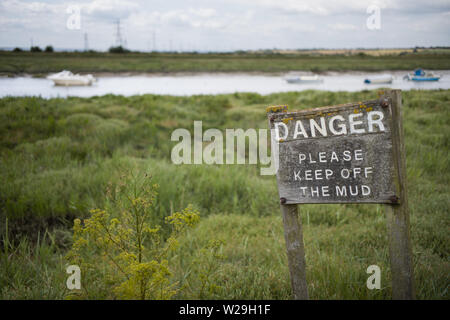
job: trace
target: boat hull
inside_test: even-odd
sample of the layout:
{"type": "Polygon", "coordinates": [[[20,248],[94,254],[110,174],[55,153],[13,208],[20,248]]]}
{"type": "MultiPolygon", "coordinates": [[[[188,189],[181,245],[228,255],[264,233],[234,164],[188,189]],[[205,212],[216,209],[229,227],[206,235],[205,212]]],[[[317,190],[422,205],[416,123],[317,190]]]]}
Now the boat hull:
{"type": "Polygon", "coordinates": [[[405,75],[404,79],[412,81],[421,82],[438,81],[440,80],[440,76],[431,72],[427,72],[421,69],[416,69],[413,73],[405,75]]]}
{"type": "Polygon", "coordinates": [[[422,82],[425,81],[437,81],[441,78],[437,77],[430,77],[426,78],[420,77],[412,77],[411,80],[414,81],[422,82]]]}
{"type": "Polygon", "coordinates": [[[308,83],[319,83],[323,82],[323,79],[313,76],[303,76],[305,77],[300,77],[290,78],[286,79],[287,82],[291,84],[308,83]]]}
{"type": "Polygon", "coordinates": [[[96,80],[91,74],[85,75],[74,74],[71,72],[67,70],[63,70],[62,72],[51,75],[46,78],[53,81],[55,86],[89,86],[93,84],[96,80]]]}
{"type": "Polygon", "coordinates": [[[391,79],[379,80],[367,79],[364,82],[367,84],[390,84],[394,81],[391,79]]]}
{"type": "Polygon", "coordinates": [[[52,79],[52,82],[53,80],[55,86],[88,86],[92,85],[92,82],[87,80],[77,79],[52,79]]]}
{"type": "Polygon", "coordinates": [[[369,77],[364,80],[364,83],[369,84],[391,84],[393,81],[393,76],[389,74],[384,74],[380,75],[376,75],[369,77]]]}

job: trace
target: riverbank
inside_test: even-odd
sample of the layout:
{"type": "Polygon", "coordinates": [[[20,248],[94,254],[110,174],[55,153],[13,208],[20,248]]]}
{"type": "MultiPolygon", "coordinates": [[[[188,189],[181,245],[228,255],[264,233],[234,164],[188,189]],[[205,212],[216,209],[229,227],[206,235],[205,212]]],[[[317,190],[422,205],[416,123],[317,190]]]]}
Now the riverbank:
{"type": "Polygon", "coordinates": [[[7,75],[26,74],[42,75],[67,69],[75,73],[102,73],[106,72],[133,73],[216,72],[267,72],[271,73],[295,71],[310,71],[314,72],[335,71],[374,71],[397,70],[412,70],[418,67],[433,70],[450,70],[450,54],[447,49],[442,51],[427,51],[415,53],[409,52],[397,54],[371,55],[360,52],[353,55],[308,53],[297,54],[291,53],[167,53],[132,53],[116,54],[96,52],[20,52],[0,51],[0,74],[7,75]]]}

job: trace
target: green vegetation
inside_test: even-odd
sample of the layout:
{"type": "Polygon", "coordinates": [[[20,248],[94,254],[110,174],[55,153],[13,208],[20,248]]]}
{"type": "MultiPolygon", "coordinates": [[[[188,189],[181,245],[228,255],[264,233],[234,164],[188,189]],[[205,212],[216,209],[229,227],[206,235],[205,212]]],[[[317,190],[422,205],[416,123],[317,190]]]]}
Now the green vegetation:
{"type": "Polygon", "coordinates": [[[81,287],[71,293],[67,298],[96,299],[102,298],[113,299],[137,299],[168,300],[180,290],[175,283],[170,282],[171,272],[167,256],[178,247],[178,237],[186,228],[193,227],[199,220],[198,212],[189,207],[180,212],[176,212],[166,217],[166,221],[172,228],[170,235],[166,240],[162,239],[159,226],[153,226],[149,223],[153,212],[153,207],[158,188],[157,184],[152,184],[151,177],[147,175],[136,176],[132,173],[124,176],[119,186],[109,188],[108,193],[109,204],[107,209],[91,209],[92,217],[84,220],[74,219],[74,239],[72,247],[67,256],[69,264],[79,266],[84,275],[81,287]]]}
{"type": "Polygon", "coordinates": [[[33,46],[30,48],[30,52],[42,52],[42,49],[39,47],[37,46],[33,46]]]}
{"type": "MultiPolygon", "coordinates": [[[[0,98],[0,232],[2,239],[0,253],[0,299],[63,299],[71,292],[65,287],[67,261],[65,256],[72,245],[72,228],[74,218],[88,218],[90,209],[108,208],[107,190],[119,185],[124,172],[149,173],[159,186],[149,219],[150,225],[160,225],[163,239],[169,239],[171,228],[164,222],[166,217],[191,205],[202,216],[198,225],[177,237],[180,246],[167,257],[173,276],[170,280],[184,287],[172,298],[247,299],[290,299],[290,285],[275,177],[261,176],[257,165],[173,165],[170,160],[171,148],[177,143],[170,141],[171,132],[177,128],[185,128],[193,132],[193,120],[203,120],[203,128],[267,128],[265,107],[274,104],[288,104],[293,110],[376,98],[376,91],[348,92],[302,91],[261,96],[253,93],[239,93],[227,95],[182,97],[149,95],[128,97],[108,95],[102,97],[57,99],[25,98],[0,98]],[[208,244],[212,238],[218,241],[215,245],[208,244]]],[[[411,217],[411,232],[418,299],[449,299],[449,207],[450,90],[414,91],[403,92],[407,169],[411,217]]],[[[376,205],[303,205],[301,209],[305,240],[308,285],[312,299],[385,299],[391,297],[388,245],[383,207],[376,205]],[[366,268],[372,264],[380,265],[382,272],[382,289],[370,291],[366,287],[366,268]]],[[[103,292],[100,283],[96,290],[103,292]]]]}
{"type": "Polygon", "coordinates": [[[110,53],[129,53],[130,51],[121,46],[116,46],[118,47],[110,47],[108,51],[110,53]]]}
{"type": "Polygon", "coordinates": [[[312,52],[304,53],[276,53],[272,52],[252,53],[210,53],[206,54],[188,53],[123,53],[120,47],[116,47],[110,53],[90,52],[44,52],[12,52],[0,51],[0,73],[7,74],[27,73],[32,74],[43,74],[60,71],[66,69],[76,72],[146,72],[150,73],[159,72],[283,72],[295,70],[308,70],[316,72],[353,70],[358,71],[405,70],[412,70],[418,67],[429,69],[450,69],[450,54],[448,50],[444,51],[434,50],[415,53],[405,52],[375,56],[362,52],[350,55],[340,54],[321,54],[312,52]]]}

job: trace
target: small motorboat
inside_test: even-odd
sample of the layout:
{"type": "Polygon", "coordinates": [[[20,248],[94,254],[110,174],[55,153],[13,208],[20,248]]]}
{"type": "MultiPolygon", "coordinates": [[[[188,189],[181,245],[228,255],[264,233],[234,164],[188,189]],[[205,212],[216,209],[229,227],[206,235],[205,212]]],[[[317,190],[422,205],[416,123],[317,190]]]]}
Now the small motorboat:
{"type": "Polygon", "coordinates": [[[438,81],[440,78],[440,76],[435,74],[431,72],[424,71],[423,69],[416,69],[411,75],[411,73],[404,76],[405,81],[406,80],[417,81],[438,81]]]}
{"type": "Polygon", "coordinates": [[[317,75],[312,75],[310,76],[306,75],[302,75],[304,76],[299,76],[291,77],[284,79],[289,83],[313,83],[322,82],[323,80],[322,78],[317,75]]]}
{"type": "Polygon", "coordinates": [[[54,74],[53,74],[47,77],[47,79],[52,80],[56,86],[89,86],[93,84],[96,80],[91,74],[86,75],[74,74],[71,72],[66,70],[62,70],[64,71],[54,74]]]}
{"type": "Polygon", "coordinates": [[[378,75],[366,78],[364,81],[364,83],[369,84],[391,84],[393,81],[393,76],[389,74],[384,74],[382,75],[378,75]]]}

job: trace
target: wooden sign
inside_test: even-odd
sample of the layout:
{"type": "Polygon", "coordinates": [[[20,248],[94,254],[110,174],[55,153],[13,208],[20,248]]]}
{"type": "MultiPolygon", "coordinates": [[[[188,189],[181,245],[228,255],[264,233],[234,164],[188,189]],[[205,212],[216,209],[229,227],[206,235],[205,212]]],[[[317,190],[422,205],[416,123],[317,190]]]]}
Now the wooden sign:
{"type": "Polygon", "coordinates": [[[389,203],[397,201],[397,191],[394,182],[396,178],[394,162],[392,135],[392,115],[388,100],[374,100],[363,102],[291,112],[274,113],[270,115],[270,124],[276,135],[276,139],[279,143],[279,168],[277,174],[277,179],[280,199],[286,204],[303,203],[389,203]]]}
{"type": "Polygon", "coordinates": [[[406,162],[403,138],[401,90],[390,90],[385,92],[380,92],[380,99],[376,100],[291,112],[284,106],[271,107],[267,109],[270,128],[274,130],[277,149],[272,145],[272,151],[278,161],[277,178],[289,268],[294,299],[309,299],[306,278],[306,263],[304,249],[302,227],[297,204],[310,203],[384,203],[388,229],[392,284],[392,295],[394,299],[415,299],[415,293],[411,244],[409,230],[409,217],[406,178],[406,162]]]}

